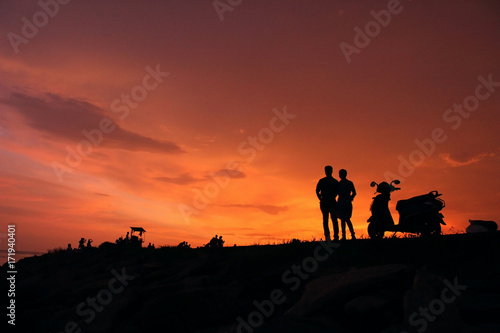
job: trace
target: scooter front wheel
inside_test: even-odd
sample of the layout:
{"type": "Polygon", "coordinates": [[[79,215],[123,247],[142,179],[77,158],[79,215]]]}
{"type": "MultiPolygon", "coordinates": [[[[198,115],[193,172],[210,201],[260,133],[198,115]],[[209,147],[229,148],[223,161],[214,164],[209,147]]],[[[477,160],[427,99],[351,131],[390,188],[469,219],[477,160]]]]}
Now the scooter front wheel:
{"type": "Polygon", "coordinates": [[[373,239],[382,239],[384,235],[384,230],[380,230],[377,226],[372,223],[371,222],[368,226],[368,233],[370,238],[373,239]]]}
{"type": "Polygon", "coordinates": [[[433,226],[431,233],[431,235],[435,235],[436,236],[441,235],[441,223],[442,219],[436,219],[433,226]]]}
{"type": "Polygon", "coordinates": [[[441,224],[439,223],[438,222],[435,226],[432,234],[435,235],[441,235],[441,224]]]}

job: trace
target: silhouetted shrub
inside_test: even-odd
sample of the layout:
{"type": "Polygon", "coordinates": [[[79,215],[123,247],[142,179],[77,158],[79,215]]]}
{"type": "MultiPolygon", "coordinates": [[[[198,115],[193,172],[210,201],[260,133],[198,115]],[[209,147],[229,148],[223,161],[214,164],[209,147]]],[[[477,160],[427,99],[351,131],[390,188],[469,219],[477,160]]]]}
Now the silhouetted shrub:
{"type": "Polygon", "coordinates": [[[116,244],[107,241],[100,244],[98,248],[101,249],[108,249],[116,247],[116,244]]]}
{"type": "Polygon", "coordinates": [[[180,248],[191,248],[191,246],[188,242],[184,241],[180,243],[179,243],[177,247],[180,248]]]}
{"type": "Polygon", "coordinates": [[[49,249],[48,252],[49,254],[53,254],[58,253],[65,252],[68,250],[61,248],[63,247],[57,247],[59,248],[49,249]]]}

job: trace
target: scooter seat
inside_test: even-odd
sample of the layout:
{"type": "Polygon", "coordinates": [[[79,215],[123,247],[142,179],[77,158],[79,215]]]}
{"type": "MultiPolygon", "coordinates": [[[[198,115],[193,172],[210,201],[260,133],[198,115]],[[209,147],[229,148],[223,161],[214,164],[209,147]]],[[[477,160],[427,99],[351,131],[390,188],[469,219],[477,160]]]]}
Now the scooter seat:
{"type": "Polygon", "coordinates": [[[412,208],[422,207],[420,206],[424,204],[429,204],[433,205],[434,204],[434,200],[437,196],[441,196],[436,192],[438,191],[433,191],[423,195],[413,197],[409,199],[400,200],[398,201],[396,206],[396,210],[400,212],[406,209],[413,210],[412,208]]]}

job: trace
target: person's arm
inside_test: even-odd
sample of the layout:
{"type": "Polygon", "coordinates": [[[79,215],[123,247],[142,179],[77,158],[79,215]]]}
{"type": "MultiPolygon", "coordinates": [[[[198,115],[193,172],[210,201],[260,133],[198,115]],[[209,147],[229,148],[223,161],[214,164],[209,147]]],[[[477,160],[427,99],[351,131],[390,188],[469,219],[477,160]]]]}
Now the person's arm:
{"type": "Polygon", "coordinates": [[[357,195],[355,194],[357,194],[353,183],[351,181],[352,187],[351,201],[353,201],[355,196],[357,195]]]}
{"type": "Polygon", "coordinates": [[[316,194],[319,200],[321,201],[322,199],[320,186],[321,180],[320,180],[317,185],[316,188],[316,194]]]}

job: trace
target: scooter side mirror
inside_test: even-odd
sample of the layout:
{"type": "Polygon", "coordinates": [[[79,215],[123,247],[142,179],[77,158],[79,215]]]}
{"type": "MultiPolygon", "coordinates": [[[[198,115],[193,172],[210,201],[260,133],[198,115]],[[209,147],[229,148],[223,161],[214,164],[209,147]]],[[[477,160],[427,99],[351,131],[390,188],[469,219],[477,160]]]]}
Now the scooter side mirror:
{"type": "Polygon", "coordinates": [[[392,182],[397,185],[400,184],[400,181],[397,179],[392,182]]]}
{"type": "Polygon", "coordinates": [[[370,185],[372,187],[374,187],[378,185],[376,182],[372,181],[370,185]]]}

